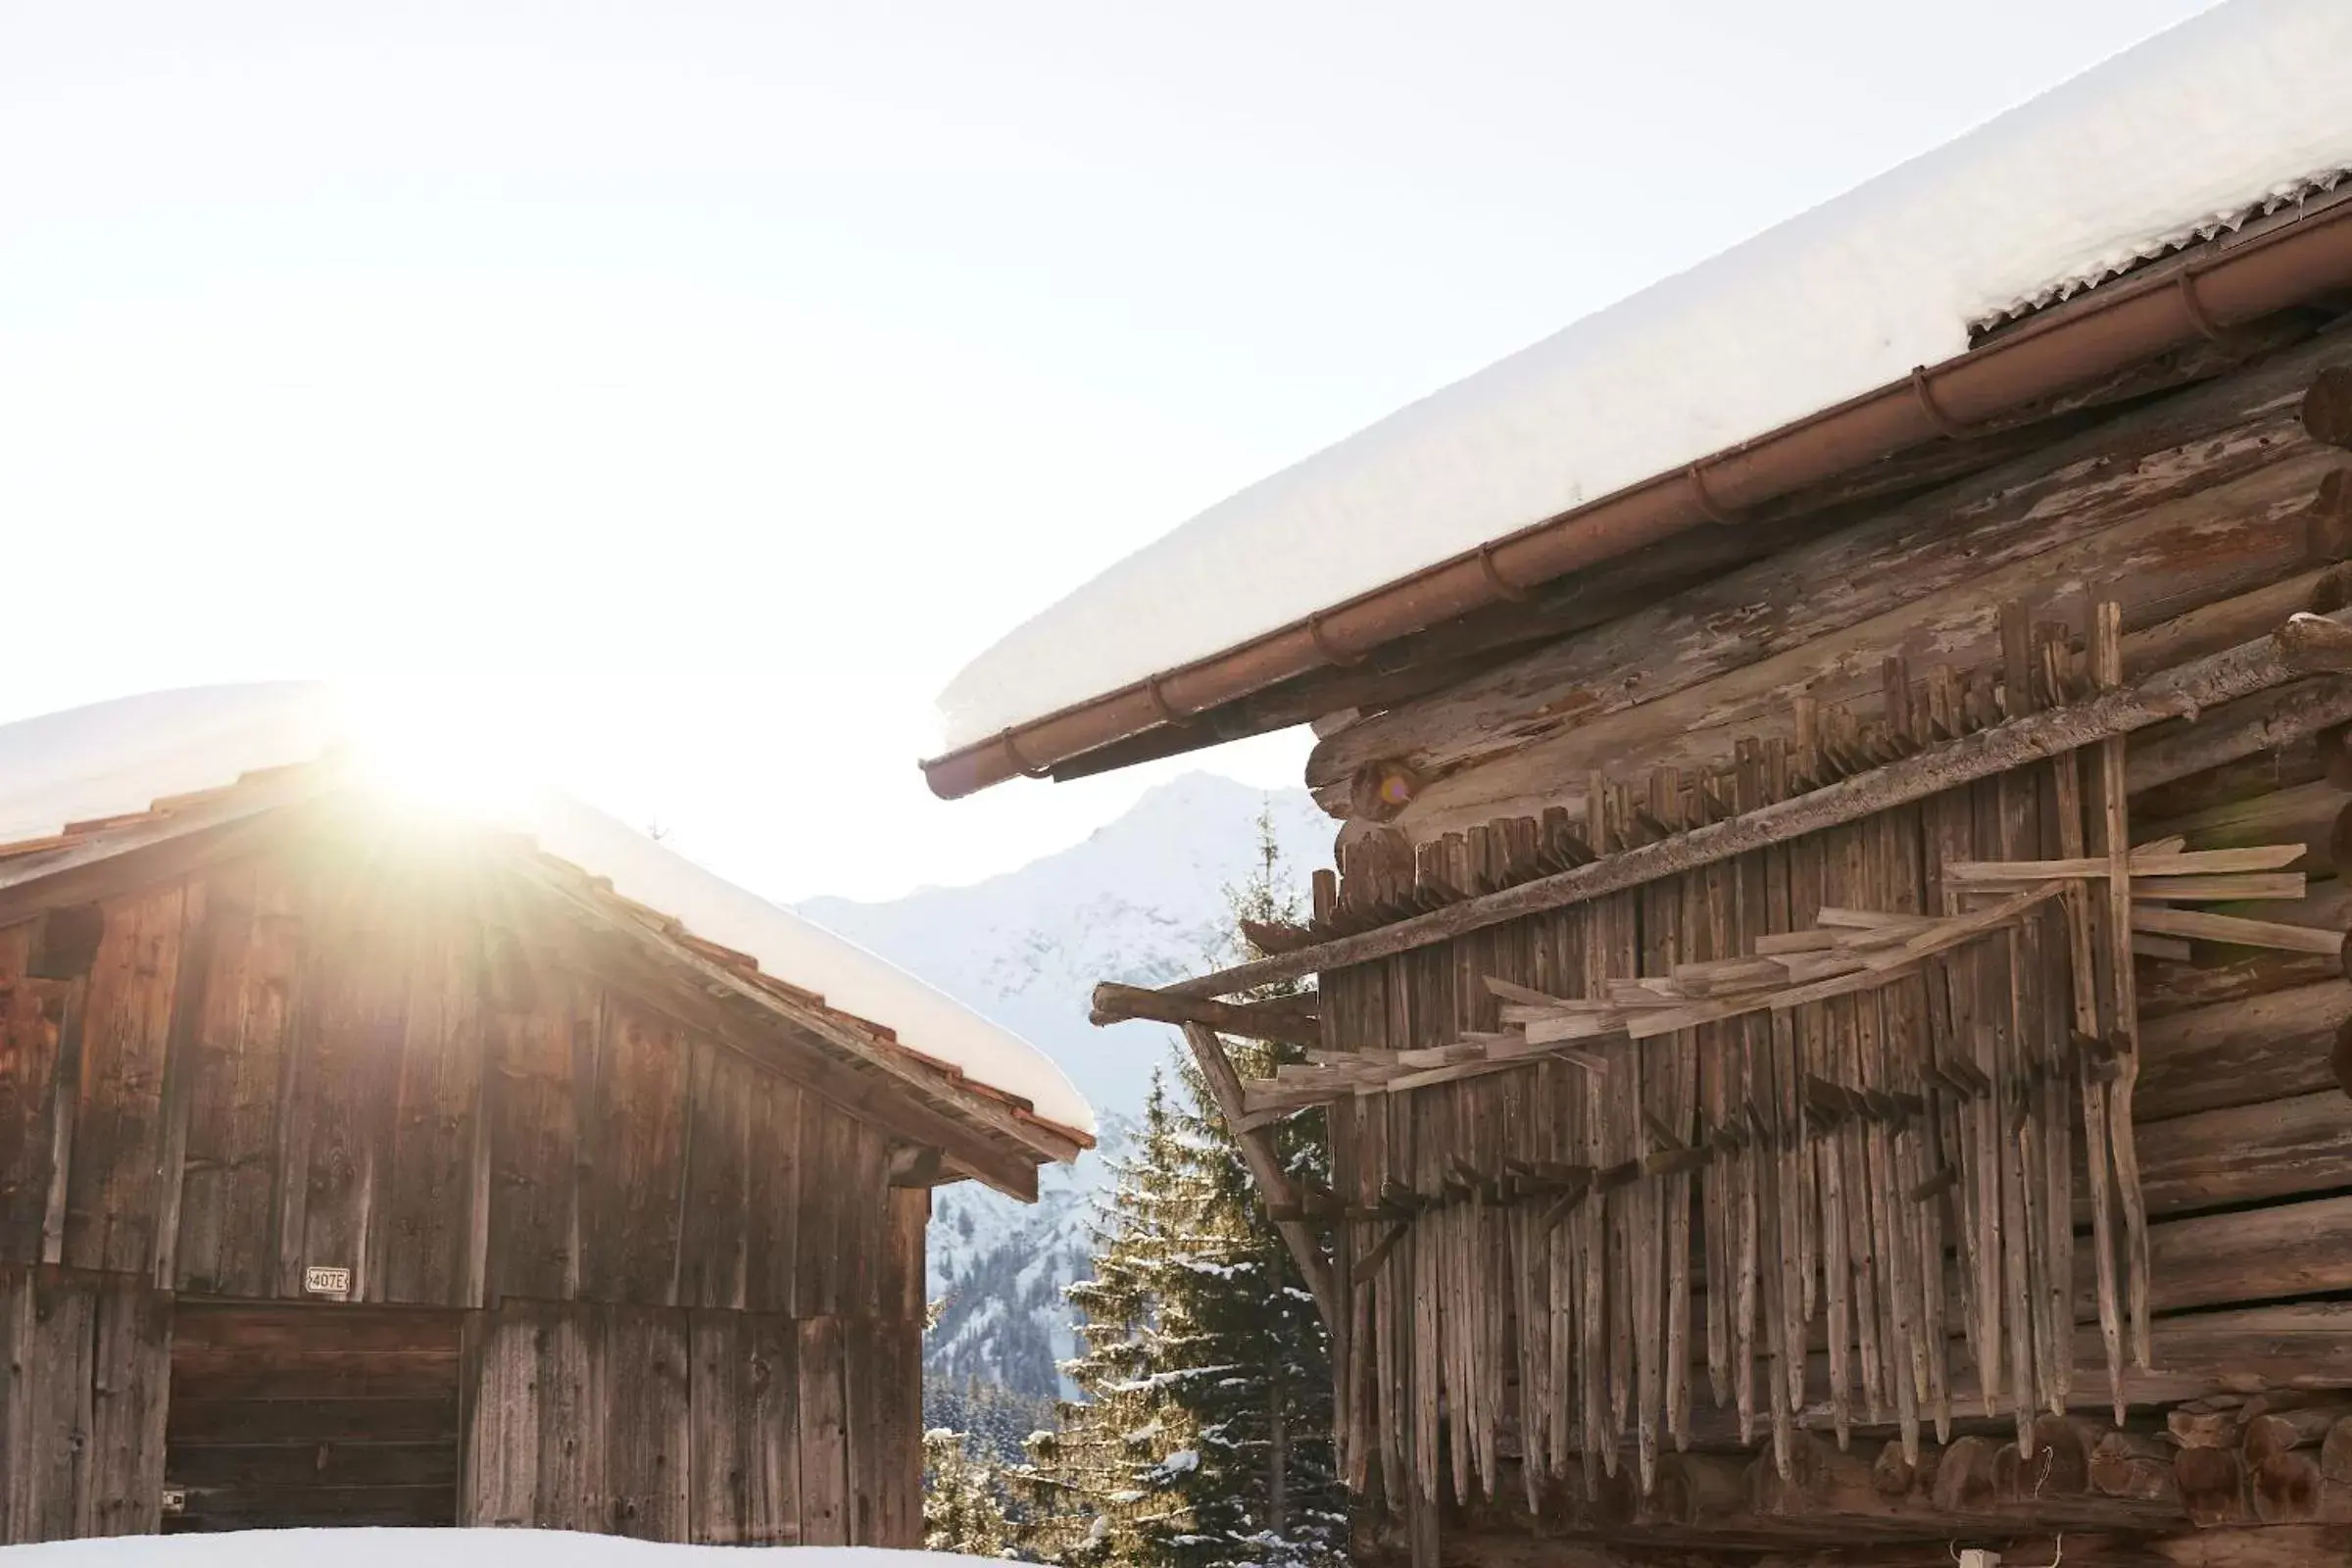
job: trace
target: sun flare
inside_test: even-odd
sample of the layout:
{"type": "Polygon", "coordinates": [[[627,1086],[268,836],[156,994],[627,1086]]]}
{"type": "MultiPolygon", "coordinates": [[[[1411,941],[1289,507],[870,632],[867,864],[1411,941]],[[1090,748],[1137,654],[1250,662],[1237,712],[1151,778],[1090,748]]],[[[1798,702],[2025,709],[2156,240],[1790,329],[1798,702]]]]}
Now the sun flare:
{"type": "Polygon", "coordinates": [[[484,693],[440,686],[383,683],[351,688],[343,694],[344,717],[351,755],[369,782],[391,796],[438,811],[496,820],[511,818],[525,808],[536,780],[518,742],[516,725],[503,720],[484,693]]]}

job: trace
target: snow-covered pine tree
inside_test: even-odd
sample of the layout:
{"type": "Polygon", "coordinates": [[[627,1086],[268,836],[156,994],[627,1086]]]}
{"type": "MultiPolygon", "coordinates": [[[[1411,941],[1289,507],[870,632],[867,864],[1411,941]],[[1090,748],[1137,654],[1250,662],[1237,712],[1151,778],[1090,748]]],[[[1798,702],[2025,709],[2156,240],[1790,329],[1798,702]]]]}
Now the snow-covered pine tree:
{"type": "MultiPolygon", "coordinates": [[[[1344,1559],[1347,1515],[1333,1458],[1329,1347],[1313,1301],[1250,1183],[1238,1150],[1196,1068],[1179,1054],[1172,1083],[1155,1075],[1140,1132],[1119,1163],[1098,1226],[1095,1275],[1068,1292],[1081,1310],[1081,1354],[1064,1368],[1085,1397],[1064,1407],[1060,1430],[1031,1442],[1032,1466],[1012,1478],[1027,1524],[1017,1551],[1073,1568],[1326,1568],[1344,1559]]],[[[1248,883],[1228,891],[1236,920],[1295,920],[1298,912],[1267,813],[1259,818],[1259,858],[1248,883]]],[[[1327,1180],[1321,1126],[1301,1116],[1276,1133],[1277,1154],[1303,1180],[1327,1180]]],[[[1304,1057],[1297,1049],[1231,1041],[1238,1067],[1252,1077],[1304,1057]]]]}
{"type": "Polygon", "coordinates": [[[1064,1406],[1060,1431],[1033,1450],[1032,1494],[1041,1522],[1027,1544],[1048,1560],[1083,1568],[1104,1563],[1146,1565],[1169,1562],[1167,1541],[1185,1529],[1181,1499],[1170,1495],[1162,1474],[1165,1455],[1186,1450],[1193,1437],[1169,1374],[1177,1359],[1168,1337],[1184,1330],[1165,1310],[1171,1265],[1190,1244],[1194,1217],[1206,1199],[1164,1079],[1154,1073],[1139,1129],[1118,1163],[1099,1220],[1093,1278],[1071,1285],[1068,1296],[1080,1309],[1081,1353],[1062,1368],[1083,1397],[1064,1406]]]}
{"type": "Polygon", "coordinates": [[[1016,1527],[1006,1511],[1004,1482],[997,1468],[971,1452],[964,1433],[939,1426],[924,1433],[923,1521],[926,1549],[986,1557],[1009,1555],[1016,1540],[1016,1527]]]}
{"type": "MultiPolygon", "coordinates": [[[[1346,1498],[1335,1460],[1329,1338],[1311,1295],[1265,1209],[1239,1150],[1194,1063],[1180,1063],[1184,1102],[1177,1119],[1188,1166],[1186,1187],[1207,1192],[1188,1244],[1164,1284],[1169,1350],[1183,1356],[1190,1374],[1169,1384],[1196,1434],[1196,1448],[1161,1461],[1167,1487],[1190,1503],[1190,1528],[1170,1542],[1174,1568],[1237,1568],[1244,1564],[1298,1568],[1342,1561],[1347,1542],[1346,1498]]],[[[1295,923],[1300,916],[1298,894],[1286,873],[1269,811],[1260,816],[1258,856],[1249,882],[1228,891],[1237,922],[1295,923]]],[[[1301,1187],[1328,1185],[1328,1147],[1319,1110],[1274,1124],[1276,1155],[1301,1187]]],[[[1227,1049],[1243,1077],[1271,1077],[1276,1067],[1305,1060],[1301,1047],[1228,1039],[1227,1049]]],[[[1287,983],[1252,993],[1251,1001],[1292,994],[1300,987],[1287,983]]],[[[1237,935],[1238,957],[1261,956],[1237,935]]]]}

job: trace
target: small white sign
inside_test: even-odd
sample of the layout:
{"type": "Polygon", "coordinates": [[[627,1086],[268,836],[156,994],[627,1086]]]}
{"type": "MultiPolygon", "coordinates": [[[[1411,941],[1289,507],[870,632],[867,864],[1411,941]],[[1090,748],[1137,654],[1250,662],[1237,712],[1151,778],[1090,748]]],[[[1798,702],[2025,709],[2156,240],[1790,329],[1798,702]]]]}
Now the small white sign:
{"type": "Polygon", "coordinates": [[[304,1275],[305,1294],[339,1298],[347,1298],[351,1288],[351,1271],[348,1267],[312,1265],[306,1267],[304,1275]]]}
{"type": "Polygon", "coordinates": [[[168,1486],[163,1489],[161,1511],[167,1515],[184,1515],[186,1504],[186,1491],[185,1487],[168,1486]]]}

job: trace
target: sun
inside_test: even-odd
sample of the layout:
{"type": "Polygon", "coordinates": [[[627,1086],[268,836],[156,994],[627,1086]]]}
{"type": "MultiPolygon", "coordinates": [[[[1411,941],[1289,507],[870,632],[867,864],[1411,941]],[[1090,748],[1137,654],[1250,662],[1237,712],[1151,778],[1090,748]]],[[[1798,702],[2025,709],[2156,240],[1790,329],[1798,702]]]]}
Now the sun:
{"type": "Polygon", "coordinates": [[[370,785],[412,807],[499,822],[514,820],[526,808],[537,781],[522,753],[517,722],[501,716],[502,704],[481,689],[421,682],[375,682],[346,687],[340,695],[349,755],[370,785]]]}

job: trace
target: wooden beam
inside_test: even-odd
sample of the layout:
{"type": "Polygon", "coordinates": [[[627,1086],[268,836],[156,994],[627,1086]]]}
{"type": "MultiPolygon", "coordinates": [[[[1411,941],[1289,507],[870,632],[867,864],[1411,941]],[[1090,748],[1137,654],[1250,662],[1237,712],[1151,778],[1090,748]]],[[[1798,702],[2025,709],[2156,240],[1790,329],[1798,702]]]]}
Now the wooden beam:
{"type": "Polygon", "coordinates": [[[1175,1024],[1198,1023],[1231,1035],[1312,1048],[1322,1044],[1316,1015],[1294,1006],[1261,1003],[1230,1004],[1204,999],[1177,999],[1155,991],[1103,981],[1092,992],[1090,1021],[1099,1027],[1135,1019],[1175,1024]]]}
{"type": "MultiPolygon", "coordinates": [[[[2344,343],[2329,340],[2289,354],[2224,383],[2125,416],[1953,488],[1936,491],[1663,600],[1619,601],[1642,606],[1569,641],[1554,641],[1486,675],[1343,730],[1319,744],[1306,771],[1310,787],[1328,793],[1368,760],[1397,757],[1430,775],[1458,771],[1549,731],[1573,729],[1619,709],[1649,704],[1912,607],[1925,593],[1972,592],[1972,611],[2010,593],[2037,603],[2046,600],[2063,555],[2155,514],[2222,511],[2206,493],[2291,460],[2306,469],[2305,490],[2332,459],[2296,428],[2294,400],[2326,368],[2348,358],[2344,343]],[[1987,557],[2024,586],[1985,585],[1987,557]]],[[[1858,650],[1848,667],[1875,672],[1886,646],[1858,650]]],[[[2095,571],[2073,580],[2103,586],[2121,573],[2095,571]]],[[[2215,564],[2200,557],[2194,570],[2210,579],[2215,564]]],[[[1970,633],[1993,632],[1971,615],[1970,633]]]]}
{"type": "MultiPolygon", "coordinates": [[[[1215,1031],[1198,1022],[1184,1022],[1181,1030],[1269,1210],[1300,1212],[1299,1195],[1277,1159],[1270,1135],[1261,1127],[1246,1127],[1241,1082],[1215,1031]]],[[[1343,1332],[1336,1284],[1331,1266],[1304,1221],[1279,1218],[1275,1223],[1316,1301],[1328,1331],[1336,1338],[1343,1332]]]]}
{"type": "Polygon", "coordinates": [[[2180,728],[2150,737],[2131,747],[2128,762],[2128,785],[2134,796],[2256,754],[2278,750],[2352,720],[2352,681],[2317,677],[2245,699],[2201,715],[2180,728]]]}
{"type": "MultiPolygon", "coordinates": [[[[1531,914],[1595,899],[1911,803],[1948,789],[2276,687],[2296,675],[2289,657],[2308,640],[2284,630],[2076,703],[2022,716],[1802,795],[1580,866],[1368,931],[1161,988],[1176,997],[1215,997],[1400,953],[1531,914]]],[[[2352,623],[2352,612],[2338,612],[2333,619],[2352,623]]]]}

